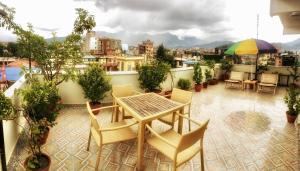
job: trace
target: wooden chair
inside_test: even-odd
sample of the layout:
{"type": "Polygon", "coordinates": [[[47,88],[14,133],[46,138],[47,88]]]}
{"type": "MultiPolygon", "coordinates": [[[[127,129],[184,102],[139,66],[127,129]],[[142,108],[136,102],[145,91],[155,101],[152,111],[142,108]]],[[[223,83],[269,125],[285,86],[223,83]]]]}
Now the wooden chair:
{"type": "MultiPolygon", "coordinates": [[[[173,88],[172,92],[171,97],[170,99],[177,102],[185,104],[188,108],[188,109],[187,113],[183,113],[189,116],[187,117],[190,117],[190,112],[192,97],[192,92],[179,89],[175,88],[173,88]]],[[[171,113],[170,114],[160,118],[158,120],[173,127],[174,127],[174,124],[178,119],[179,118],[178,115],[173,115],[175,114],[171,113]]],[[[191,123],[189,119],[189,132],[191,129],[191,123]]]]}
{"type": "Polygon", "coordinates": [[[258,85],[257,92],[264,91],[265,86],[266,87],[274,89],[273,90],[273,94],[277,93],[276,92],[277,85],[278,81],[278,74],[271,74],[263,73],[261,77],[261,80],[259,84],[258,82],[258,85]]]}
{"type": "Polygon", "coordinates": [[[92,110],[88,102],[86,103],[91,123],[90,131],[88,141],[87,151],[89,151],[90,141],[91,141],[91,137],[92,135],[94,139],[99,148],[99,150],[96,162],[95,170],[98,170],[99,162],[100,164],[100,158],[103,144],[104,145],[119,142],[134,139],[137,137],[137,134],[130,129],[130,127],[138,123],[136,122],[129,124],[128,124],[124,121],[111,123],[107,126],[105,128],[101,128],[101,127],[92,111],[101,110],[119,107],[116,105],[112,106],[108,106],[95,109],[92,110]]]}
{"type": "Polygon", "coordinates": [[[173,165],[174,171],[178,167],[194,157],[200,151],[201,169],[204,170],[204,161],[203,146],[203,142],[204,134],[208,124],[209,120],[207,120],[201,124],[194,120],[184,115],[178,114],[179,116],[189,120],[198,125],[198,128],[186,134],[182,135],[171,129],[167,131],[160,134],[156,132],[147,124],[146,126],[154,136],[147,139],[147,143],[155,148],[173,161],[173,165]]]}
{"type": "MultiPolygon", "coordinates": [[[[133,86],[129,85],[114,85],[113,84],[112,89],[113,105],[117,105],[116,101],[115,99],[117,98],[130,96],[138,94],[140,94],[140,92],[134,90],[133,86]]],[[[122,113],[122,119],[129,119],[133,118],[132,116],[128,114],[120,107],[116,108],[122,113]]],[[[113,122],[113,117],[112,120],[113,122]]],[[[118,117],[117,115],[116,117],[118,117]]]]}
{"type": "Polygon", "coordinates": [[[244,73],[245,72],[241,72],[231,71],[230,78],[227,80],[225,80],[225,87],[226,89],[229,83],[230,87],[234,87],[232,86],[237,84],[240,85],[240,88],[243,89],[244,73]]]}

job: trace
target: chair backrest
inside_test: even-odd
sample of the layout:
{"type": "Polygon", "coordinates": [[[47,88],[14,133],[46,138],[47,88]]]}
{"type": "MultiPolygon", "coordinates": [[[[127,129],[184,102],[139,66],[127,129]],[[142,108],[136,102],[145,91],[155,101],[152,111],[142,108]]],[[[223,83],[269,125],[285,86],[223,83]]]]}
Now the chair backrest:
{"type": "Polygon", "coordinates": [[[123,97],[130,96],[134,94],[134,89],[132,85],[113,85],[112,88],[112,94],[116,97],[123,97]]]}
{"type": "Polygon", "coordinates": [[[262,73],[261,79],[261,83],[264,83],[277,84],[278,80],[278,74],[272,74],[262,73]]]}
{"type": "Polygon", "coordinates": [[[209,122],[209,119],[208,119],[198,128],[182,136],[178,147],[177,149],[177,153],[178,153],[190,147],[196,143],[200,140],[202,139],[203,141],[204,134],[206,129],[209,122]]]}
{"type": "Polygon", "coordinates": [[[231,71],[230,78],[232,80],[236,80],[243,81],[244,79],[244,72],[231,71]]]}
{"type": "Polygon", "coordinates": [[[192,92],[184,90],[179,89],[177,88],[173,88],[171,96],[171,100],[173,100],[180,103],[187,103],[191,101],[192,99],[192,92]]]}
{"type": "Polygon", "coordinates": [[[91,122],[91,128],[93,128],[98,134],[99,132],[98,130],[101,128],[100,125],[97,120],[95,116],[92,112],[92,110],[90,106],[89,102],[86,102],[87,108],[89,113],[89,117],[91,122]]]}

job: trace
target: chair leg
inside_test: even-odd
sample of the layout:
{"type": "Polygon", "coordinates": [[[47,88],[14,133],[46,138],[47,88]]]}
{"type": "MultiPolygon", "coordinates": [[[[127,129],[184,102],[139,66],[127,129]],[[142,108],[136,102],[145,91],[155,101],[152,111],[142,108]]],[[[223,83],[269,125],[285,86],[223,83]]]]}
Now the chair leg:
{"type": "Polygon", "coordinates": [[[87,151],[89,151],[90,144],[91,138],[91,132],[90,130],[89,134],[87,147],[87,151]]]}
{"type": "Polygon", "coordinates": [[[99,147],[99,152],[98,153],[96,162],[95,171],[98,171],[98,169],[100,161],[101,154],[102,148],[102,146],[99,147]]]}
{"type": "Polygon", "coordinates": [[[204,171],[205,170],[204,167],[205,169],[204,164],[204,158],[203,149],[201,149],[200,152],[201,168],[201,170],[204,171]]]}
{"type": "Polygon", "coordinates": [[[177,161],[173,161],[173,170],[176,171],[177,171],[176,162],[177,161]]]}
{"type": "MultiPolygon", "coordinates": [[[[191,120],[188,120],[189,124],[189,133],[191,130],[191,120]]],[[[190,118],[190,113],[188,113],[188,117],[190,118]]]]}

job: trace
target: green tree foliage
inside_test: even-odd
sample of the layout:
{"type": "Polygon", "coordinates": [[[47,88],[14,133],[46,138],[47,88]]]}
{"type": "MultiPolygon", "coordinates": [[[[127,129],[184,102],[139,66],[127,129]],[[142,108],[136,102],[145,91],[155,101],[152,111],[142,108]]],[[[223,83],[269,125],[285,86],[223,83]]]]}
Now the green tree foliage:
{"type": "Polygon", "coordinates": [[[11,118],[13,114],[13,109],[14,109],[11,99],[7,98],[2,91],[1,93],[0,91],[0,120],[5,120],[11,118]]]}
{"type": "Polygon", "coordinates": [[[142,65],[139,69],[138,71],[139,75],[139,78],[138,78],[140,85],[141,88],[146,90],[152,92],[156,90],[161,90],[161,83],[167,79],[167,75],[170,70],[170,68],[169,64],[162,62],[152,62],[154,63],[142,65]]]}
{"type": "Polygon", "coordinates": [[[159,46],[156,53],[156,60],[160,62],[164,62],[168,64],[173,68],[177,67],[176,66],[176,64],[173,53],[171,54],[170,55],[169,50],[164,47],[162,43],[160,46],[159,44],[159,46]]]}
{"type": "Polygon", "coordinates": [[[93,64],[86,69],[84,73],[79,75],[78,78],[78,82],[81,86],[85,94],[85,97],[91,100],[92,103],[96,103],[101,101],[105,96],[105,93],[110,90],[111,90],[111,86],[108,79],[106,78],[104,70],[99,65],[95,64],[93,64]]]}
{"type": "Polygon", "coordinates": [[[80,45],[81,39],[82,34],[86,31],[90,31],[95,25],[94,17],[90,15],[86,10],[80,8],[76,9],[77,17],[74,24],[73,32],[69,34],[65,40],[61,42],[56,40],[55,34],[53,34],[53,41],[47,43],[44,38],[34,33],[32,25],[29,24],[27,30],[24,29],[19,25],[14,22],[14,9],[9,8],[1,3],[0,5],[4,10],[1,15],[0,21],[0,25],[8,29],[12,29],[14,33],[18,36],[18,41],[21,53],[23,57],[32,58],[36,61],[43,75],[45,80],[53,82],[57,85],[70,78],[75,78],[76,73],[75,70],[76,70],[75,65],[81,62],[83,54],[82,54],[80,45]]]}
{"type": "Polygon", "coordinates": [[[4,51],[6,47],[4,45],[0,43],[0,57],[3,57],[4,55],[4,51]]]}
{"type": "Polygon", "coordinates": [[[200,63],[196,63],[194,66],[194,71],[193,80],[194,80],[196,84],[201,84],[202,83],[203,75],[202,77],[202,72],[201,68],[200,63]]]}
{"type": "Polygon", "coordinates": [[[9,42],[7,45],[7,49],[11,54],[11,56],[18,57],[19,57],[18,43],[13,42],[9,42]]]}

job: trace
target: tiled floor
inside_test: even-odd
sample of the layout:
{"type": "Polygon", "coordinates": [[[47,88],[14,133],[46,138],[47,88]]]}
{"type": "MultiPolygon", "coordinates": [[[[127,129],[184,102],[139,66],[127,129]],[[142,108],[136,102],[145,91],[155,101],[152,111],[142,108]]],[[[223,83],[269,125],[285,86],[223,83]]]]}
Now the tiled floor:
{"type": "MultiPolygon", "coordinates": [[[[205,138],[205,166],[208,171],[219,170],[299,170],[298,165],[299,158],[297,140],[297,131],[295,126],[286,122],[285,112],[286,108],[283,99],[285,92],[284,88],[279,89],[276,95],[265,93],[258,94],[250,90],[246,91],[234,89],[225,89],[223,84],[219,84],[215,86],[211,86],[206,90],[194,94],[192,105],[192,117],[200,121],[210,117],[210,121],[205,138]]],[[[93,170],[95,164],[97,151],[96,144],[92,141],[90,152],[86,151],[87,141],[89,129],[89,123],[87,111],[84,107],[78,107],[76,108],[66,108],[62,110],[60,115],[57,120],[58,124],[52,129],[47,143],[44,147],[44,151],[51,156],[52,161],[51,166],[51,170],[67,170],[71,171],[84,170],[93,170]]],[[[136,161],[136,141],[132,141],[105,146],[101,158],[101,166],[102,170],[134,170],[136,161]]],[[[146,146],[144,163],[146,170],[172,170],[172,165],[170,160],[151,147],[146,146]]],[[[22,164],[27,154],[20,142],[13,158],[11,158],[9,170],[24,170],[22,164]]],[[[181,167],[180,170],[200,170],[199,154],[190,161],[181,167]]],[[[110,116],[108,112],[97,115],[102,124],[109,122],[110,116]]],[[[161,131],[167,128],[159,122],[154,122],[154,129],[161,131]]],[[[187,123],[184,128],[187,129],[187,123]]]]}

